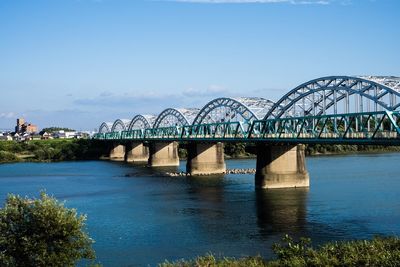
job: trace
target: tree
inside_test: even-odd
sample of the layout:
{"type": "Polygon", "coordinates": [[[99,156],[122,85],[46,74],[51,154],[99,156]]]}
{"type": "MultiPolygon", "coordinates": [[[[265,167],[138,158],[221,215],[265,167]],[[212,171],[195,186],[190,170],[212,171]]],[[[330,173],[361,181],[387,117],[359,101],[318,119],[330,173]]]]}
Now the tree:
{"type": "Polygon", "coordinates": [[[45,132],[49,133],[53,133],[61,130],[70,132],[74,132],[76,130],[64,127],[46,127],[48,128],[43,128],[40,133],[43,134],[45,132]]]}
{"type": "Polygon", "coordinates": [[[49,196],[42,192],[39,199],[29,199],[14,195],[9,195],[6,201],[4,208],[0,209],[0,266],[74,266],[80,259],[95,259],[95,254],[92,248],[93,241],[84,230],[86,218],[86,215],[78,215],[75,209],[71,209],[64,207],[63,203],[58,202],[55,198],[49,196]]]}

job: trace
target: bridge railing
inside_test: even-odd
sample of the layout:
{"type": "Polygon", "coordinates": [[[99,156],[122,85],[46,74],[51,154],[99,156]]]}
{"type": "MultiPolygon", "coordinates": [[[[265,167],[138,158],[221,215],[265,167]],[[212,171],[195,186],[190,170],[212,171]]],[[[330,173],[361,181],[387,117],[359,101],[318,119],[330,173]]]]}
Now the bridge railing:
{"type": "Polygon", "coordinates": [[[104,140],[105,138],[105,133],[97,133],[93,135],[93,139],[95,139],[104,140]]]}
{"type": "Polygon", "coordinates": [[[247,137],[247,131],[250,125],[242,122],[221,122],[219,123],[213,123],[207,124],[193,125],[183,126],[182,134],[181,135],[181,139],[241,139],[247,137]]]}
{"type": "Polygon", "coordinates": [[[178,126],[143,129],[138,129],[127,131],[96,134],[94,138],[105,140],[151,140],[153,139],[172,140],[266,140],[299,141],[312,140],[368,140],[391,139],[400,139],[400,112],[378,111],[380,112],[371,112],[327,115],[272,119],[264,120],[256,120],[251,123],[235,122],[225,122],[195,125],[178,126]]]}
{"type": "Polygon", "coordinates": [[[143,139],[145,137],[144,132],[146,130],[142,129],[133,129],[135,130],[126,131],[122,131],[121,134],[121,138],[124,139],[143,139]]]}
{"type": "Polygon", "coordinates": [[[254,121],[250,130],[248,138],[251,139],[365,139],[398,138],[400,133],[399,123],[400,121],[400,116],[399,112],[392,112],[383,111],[379,112],[369,112],[329,115],[311,116],[254,121]]]}
{"type": "Polygon", "coordinates": [[[105,136],[105,140],[117,140],[121,139],[121,132],[108,132],[110,133],[106,133],[105,136]]]}

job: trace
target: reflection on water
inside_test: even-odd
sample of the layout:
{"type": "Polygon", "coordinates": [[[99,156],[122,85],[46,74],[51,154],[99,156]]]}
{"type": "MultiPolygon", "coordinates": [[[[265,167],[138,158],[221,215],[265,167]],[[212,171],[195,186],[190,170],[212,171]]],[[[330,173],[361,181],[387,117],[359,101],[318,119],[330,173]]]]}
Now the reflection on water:
{"type": "MultiPolygon", "coordinates": [[[[0,196],[4,200],[8,192],[22,195],[37,196],[42,188],[62,200],[66,200],[66,205],[88,215],[88,231],[96,241],[94,247],[101,262],[106,266],[153,266],[167,259],[171,261],[183,258],[190,258],[210,252],[226,256],[242,256],[260,254],[266,257],[272,257],[270,246],[285,234],[309,237],[315,242],[343,239],[369,238],[376,234],[400,234],[400,155],[400,154],[377,154],[306,158],[311,182],[311,189],[254,190],[254,175],[226,175],[222,177],[161,177],[151,168],[115,162],[81,162],[0,164],[0,196]]],[[[228,168],[254,168],[256,162],[252,159],[227,161],[228,168]]],[[[185,166],[183,161],[178,171],[184,170],[185,166]]]]}
{"type": "Polygon", "coordinates": [[[195,177],[187,177],[185,181],[188,184],[186,192],[194,199],[197,199],[206,202],[211,205],[221,203],[223,202],[224,180],[224,176],[217,176],[199,177],[193,176],[195,177]]]}
{"type": "Polygon", "coordinates": [[[256,190],[256,200],[257,224],[262,235],[269,236],[274,233],[298,233],[299,231],[303,232],[306,225],[306,209],[307,199],[309,188],[297,188],[295,189],[260,190],[256,190]]]}

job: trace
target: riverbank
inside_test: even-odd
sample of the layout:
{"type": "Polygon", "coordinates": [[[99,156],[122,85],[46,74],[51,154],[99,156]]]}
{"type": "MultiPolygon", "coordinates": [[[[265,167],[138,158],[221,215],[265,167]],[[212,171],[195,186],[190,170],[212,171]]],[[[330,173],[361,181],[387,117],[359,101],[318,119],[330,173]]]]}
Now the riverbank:
{"type": "Polygon", "coordinates": [[[76,160],[91,160],[98,159],[108,151],[107,144],[101,141],[85,139],[53,139],[51,140],[41,140],[25,142],[5,141],[0,142],[0,163],[23,162],[52,162],[76,160]]]}
{"type": "MultiPolygon", "coordinates": [[[[400,146],[389,146],[367,145],[359,145],[323,144],[306,144],[305,147],[305,152],[306,156],[331,155],[341,155],[359,153],[388,152],[400,152],[400,146]]],[[[241,159],[250,158],[256,158],[256,144],[252,143],[244,144],[245,143],[231,144],[227,143],[225,147],[225,153],[228,153],[227,158],[237,158],[241,159]]]]}
{"type": "MultiPolygon", "coordinates": [[[[52,140],[41,140],[25,142],[5,141],[0,142],[0,163],[21,162],[53,162],[75,160],[95,160],[107,157],[110,148],[108,143],[99,140],[83,139],[54,139],[52,140]]],[[[306,145],[305,152],[307,156],[330,155],[338,155],[370,152],[400,152],[400,146],[393,146],[389,147],[379,146],[351,145],[306,145]]],[[[225,143],[225,159],[239,159],[256,158],[256,145],[252,143],[225,143]]],[[[179,149],[179,155],[181,159],[186,159],[187,153],[186,145],[182,145],[179,149]]]]}
{"type": "Polygon", "coordinates": [[[187,267],[191,266],[202,267],[212,267],[216,266],[220,267],[241,266],[245,267],[249,266],[258,267],[293,266],[374,266],[378,267],[391,266],[400,266],[400,239],[397,237],[376,237],[371,240],[365,240],[330,242],[318,247],[314,248],[311,244],[309,239],[302,239],[295,243],[290,237],[286,236],[281,243],[273,245],[273,250],[277,258],[270,260],[265,259],[260,256],[235,259],[236,258],[217,258],[212,255],[207,255],[191,260],[181,260],[173,263],[165,262],[159,265],[161,267],[187,267]]]}

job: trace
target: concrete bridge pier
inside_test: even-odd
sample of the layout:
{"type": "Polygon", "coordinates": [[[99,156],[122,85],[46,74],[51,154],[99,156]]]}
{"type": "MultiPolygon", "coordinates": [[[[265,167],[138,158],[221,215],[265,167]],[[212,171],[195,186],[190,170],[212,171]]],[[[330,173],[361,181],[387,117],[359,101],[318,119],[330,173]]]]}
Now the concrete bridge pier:
{"type": "Polygon", "coordinates": [[[152,167],[174,167],[179,166],[178,146],[178,142],[151,142],[149,146],[149,152],[148,165],[152,167]]]}
{"type": "Polygon", "coordinates": [[[110,160],[115,161],[124,161],[125,157],[125,146],[121,144],[117,143],[113,143],[110,151],[109,158],[110,160]]]}
{"type": "Polygon", "coordinates": [[[188,155],[186,168],[187,172],[191,175],[203,175],[218,174],[222,174],[226,172],[226,165],[224,159],[224,147],[223,143],[199,143],[191,142],[188,146],[188,155]]]}
{"type": "Polygon", "coordinates": [[[309,175],[306,169],[304,145],[276,145],[258,144],[257,149],[257,163],[255,179],[255,184],[257,188],[263,188],[265,189],[280,188],[309,187],[309,175]]]}
{"type": "Polygon", "coordinates": [[[140,142],[132,142],[127,146],[126,151],[125,158],[126,162],[132,163],[135,164],[144,164],[148,162],[149,156],[149,150],[148,146],[145,146],[144,143],[140,142]]]}

